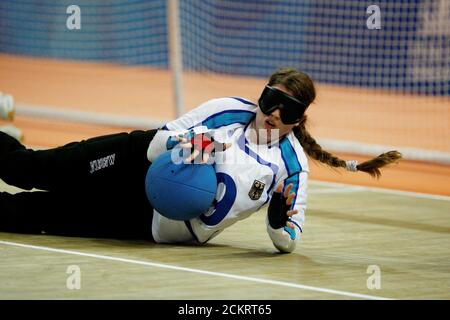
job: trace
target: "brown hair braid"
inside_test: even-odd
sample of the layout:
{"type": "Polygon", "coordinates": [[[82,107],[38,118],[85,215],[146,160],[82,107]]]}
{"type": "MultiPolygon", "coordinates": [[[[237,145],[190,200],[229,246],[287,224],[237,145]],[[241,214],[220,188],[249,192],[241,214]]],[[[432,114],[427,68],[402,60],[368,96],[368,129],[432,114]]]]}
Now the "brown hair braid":
{"type": "MultiPolygon", "coordinates": [[[[293,68],[282,68],[271,74],[268,85],[272,86],[277,84],[281,84],[287,89],[298,99],[308,105],[312,103],[316,96],[316,91],[312,80],[308,75],[293,68]]],[[[305,126],[308,117],[305,114],[298,125],[293,130],[294,134],[299,141],[308,156],[332,167],[339,168],[347,168],[346,161],[341,159],[327,151],[323,150],[322,148],[310,134],[307,130],[305,126]]],[[[400,159],[403,156],[397,151],[389,151],[356,166],[357,170],[365,172],[376,178],[380,178],[381,174],[379,169],[400,159]]]]}

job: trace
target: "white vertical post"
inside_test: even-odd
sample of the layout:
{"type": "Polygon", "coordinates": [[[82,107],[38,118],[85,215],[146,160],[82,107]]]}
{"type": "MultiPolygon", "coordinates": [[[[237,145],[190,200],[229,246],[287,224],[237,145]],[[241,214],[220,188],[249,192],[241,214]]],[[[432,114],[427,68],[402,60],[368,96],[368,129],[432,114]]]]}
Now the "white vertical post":
{"type": "Polygon", "coordinates": [[[177,118],[184,113],[183,98],[182,73],[182,52],[179,16],[179,0],[167,0],[168,35],[169,53],[169,67],[171,71],[174,93],[176,113],[177,118]]]}

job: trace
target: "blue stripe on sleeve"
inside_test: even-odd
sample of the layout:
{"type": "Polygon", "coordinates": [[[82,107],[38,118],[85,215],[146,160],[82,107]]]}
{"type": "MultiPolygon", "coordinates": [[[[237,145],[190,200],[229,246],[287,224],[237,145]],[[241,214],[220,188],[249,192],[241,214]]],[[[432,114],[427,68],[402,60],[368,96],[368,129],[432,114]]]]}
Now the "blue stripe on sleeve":
{"type": "MultiPolygon", "coordinates": [[[[281,155],[287,171],[289,177],[285,181],[285,187],[292,182],[293,186],[291,192],[297,194],[299,187],[299,173],[303,170],[299,162],[295,151],[292,145],[289,140],[286,138],[280,142],[281,155]]],[[[291,209],[295,206],[295,200],[292,204],[291,209]]]]}
{"type": "Polygon", "coordinates": [[[295,240],[296,236],[295,230],[291,229],[287,227],[284,227],[284,232],[285,230],[288,234],[289,233],[291,240],[295,240]]]}
{"type": "Polygon", "coordinates": [[[200,123],[199,123],[188,129],[202,125],[207,127],[209,129],[215,129],[236,123],[244,124],[248,124],[255,116],[255,112],[248,111],[244,110],[227,110],[212,115],[207,118],[200,123]]]}
{"type": "MultiPolygon", "coordinates": [[[[285,187],[290,184],[292,183],[293,185],[291,192],[295,193],[297,198],[297,194],[299,187],[299,173],[295,173],[293,176],[289,177],[285,180],[285,187]]],[[[295,201],[293,201],[291,207],[291,211],[295,205],[295,201]]]]}
{"type": "Polygon", "coordinates": [[[290,139],[284,138],[280,143],[280,145],[281,155],[287,170],[288,176],[290,176],[294,174],[294,173],[298,173],[302,171],[302,168],[298,160],[297,155],[292,145],[289,140],[290,139]]]}

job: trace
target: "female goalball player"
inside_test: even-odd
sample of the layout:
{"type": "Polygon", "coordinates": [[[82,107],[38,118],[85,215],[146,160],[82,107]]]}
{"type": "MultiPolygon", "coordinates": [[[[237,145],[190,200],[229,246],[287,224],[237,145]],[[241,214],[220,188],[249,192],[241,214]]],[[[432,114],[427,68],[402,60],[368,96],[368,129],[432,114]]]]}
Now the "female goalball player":
{"type": "MultiPolygon", "coordinates": [[[[350,171],[364,171],[375,177],[380,176],[380,168],[399,159],[401,155],[394,150],[358,165],[355,161],[344,161],[323,150],[306,130],[306,110],[316,97],[314,84],[307,75],[294,69],[286,68],[273,72],[256,105],[242,98],[230,97],[210,100],[183,116],[168,123],[161,130],[136,131],[98,137],[52,149],[36,151],[27,149],[16,140],[0,132],[0,178],[9,184],[27,190],[36,188],[44,191],[12,193],[0,192],[0,230],[9,232],[46,233],[73,236],[150,239],[160,243],[195,242],[206,243],[230,225],[249,216],[268,203],[267,231],[275,247],[282,252],[292,252],[302,232],[305,217],[308,170],[307,156],[333,167],[345,168],[350,171]],[[214,166],[219,184],[216,199],[208,212],[196,218],[184,221],[168,219],[151,208],[145,192],[145,178],[149,165],[158,155],[178,145],[183,148],[193,148],[195,152],[186,160],[208,160],[208,153],[202,154],[206,137],[214,137],[216,149],[214,166]]],[[[176,202],[177,190],[173,190],[173,198],[176,202]]]]}

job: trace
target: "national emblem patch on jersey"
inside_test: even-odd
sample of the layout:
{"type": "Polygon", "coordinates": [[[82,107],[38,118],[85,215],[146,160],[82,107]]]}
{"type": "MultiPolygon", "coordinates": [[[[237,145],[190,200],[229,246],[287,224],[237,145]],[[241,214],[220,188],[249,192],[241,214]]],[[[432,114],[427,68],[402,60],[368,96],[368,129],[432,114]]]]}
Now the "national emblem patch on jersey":
{"type": "Polygon", "coordinates": [[[265,185],[265,184],[257,180],[254,180],[253,184],[248,194],[251,200],[258,200],[261,196],[263,192],[265,185]]]}

